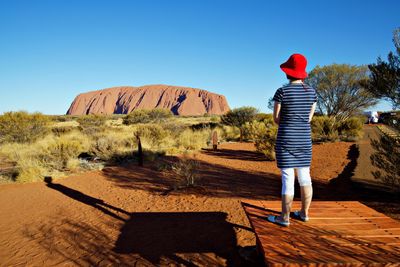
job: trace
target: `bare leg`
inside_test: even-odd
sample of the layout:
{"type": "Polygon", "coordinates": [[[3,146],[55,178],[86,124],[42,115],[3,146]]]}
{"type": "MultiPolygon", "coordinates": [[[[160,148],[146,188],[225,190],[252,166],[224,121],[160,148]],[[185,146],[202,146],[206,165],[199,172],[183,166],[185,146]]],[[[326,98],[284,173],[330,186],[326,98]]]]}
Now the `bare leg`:
{"type": "Polygon", "coordinates": [[[308,211],[311,203],[313,192],[312,184],[307,186],[300,186],[301,196],[302,205],[301,212],[303,216],[308,217],[308,211]]]}
{"type": "Polygon", "coordinates": [[[289,221],[290,213],[293,201],[293,195],[282,195],[282,207],[281,218],[285,221],[289,221]]]}

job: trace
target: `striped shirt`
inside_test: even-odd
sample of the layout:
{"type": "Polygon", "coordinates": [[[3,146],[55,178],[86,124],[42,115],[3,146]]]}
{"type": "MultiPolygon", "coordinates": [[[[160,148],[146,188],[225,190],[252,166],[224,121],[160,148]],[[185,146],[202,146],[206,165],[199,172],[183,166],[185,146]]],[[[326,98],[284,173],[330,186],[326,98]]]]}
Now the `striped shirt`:
{"type": "Polygon", "coordinates": [[[281,104],[280,116],[280,120],[278,132],[275,149],[278,168],[309,167],[311,162],[312,147],[311,138],[311,129],[310,124],[308,121],[312,106],[317,100],[316,93],[314,89],[306,85],[298,84],[289,84],[278,89],[274,95],[273,100],[281,104]]]}

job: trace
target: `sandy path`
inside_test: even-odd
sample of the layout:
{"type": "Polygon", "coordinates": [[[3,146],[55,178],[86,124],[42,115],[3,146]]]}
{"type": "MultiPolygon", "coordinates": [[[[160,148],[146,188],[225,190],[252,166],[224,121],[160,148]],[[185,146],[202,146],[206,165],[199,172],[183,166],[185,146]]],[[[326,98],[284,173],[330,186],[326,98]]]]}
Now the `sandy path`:
{"type": "Polygon", "coordinates": [[[371,164],[370,157],[374,151],[370,141],[374,139],[378,140],[381,134],[375,125],[364,125],[364,134],[362,139],[357,142],[359,149],[359,153],[360,153],[357,166],[355,169],[354,174],[352,178],[357,181],[361,181],[376,182],[376,180],[371,173],[377,169],[371,164]]]}
{"type": "MultiPolygon", "coordinates": [[[[150,166],[140,168],[135,165],[108,167],[102,171],[92,172],[57,180],[52,184],[38,183],[0,185],[0,266],[50,266],[54,265],[71,266],[105,265],[140,266],[246,266],[238,256],[238,248],[255,244],[254,234],[250,231],[248,222],[240,205],[240,198],[261,199],[278,199],[280,188],[280,176],[274,162],[265,161],[262,156],[254,152],[253,144],[224,144],[218,152],[204,150],[196,156],[201,162],[199,183],[202,187],[165,193],[176,181],[168,174],[163,173],[150,166]]],[[[315,144],[313,152],[312,174],[316,188],[323,188],[329,179],[337,177],[350,161],[347,156],[351,143],[315,144]]],[[[325,194],[321,193],[319,197],[323,198],[325,194]]]]}

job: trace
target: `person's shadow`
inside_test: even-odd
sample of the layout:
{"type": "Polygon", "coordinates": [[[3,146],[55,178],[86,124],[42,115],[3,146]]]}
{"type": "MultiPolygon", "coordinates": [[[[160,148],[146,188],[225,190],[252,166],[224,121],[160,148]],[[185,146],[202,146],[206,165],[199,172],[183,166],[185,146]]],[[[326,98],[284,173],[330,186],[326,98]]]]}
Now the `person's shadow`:
{"type": "Polygon", "coordinates": [[[129,213],[122,209],[118,208],[106,203],[101,199],[95,198],[85,194],[79,191],[72,189],[60,184],[56,184],[52,182],[52,177],[45,177],[44,180],[46,186],[59,192],[69,197],[87,205],[91,206],[116,219],[123,221],[126,220],[115,213],[118,212],[129,215],[129,213]]]}
{"type": "MultiPolygon", "coordinates": [[[[95,208],[112,217],[123,222],[119,235],[113,246],[112,250],[107,253],[115,254],[117,258],[125,254],[133,255],[138,254],[144,259],[156,265],[164,258],[186,266],[195,266],[191,261],[182,257],[179,253],[213,253],[217,256],[226,259],[226,266],[233,266],[238,260],[235,252],[237,243],[234,227],[250,230],[246,227],[228,222],[226,213],[222,212],[137,212],[131,213],[106,203],[102,200],[88,195],[60,184],[53,183],[51,177],[45,177],[46,186],[80,202],[95,208]],[[124,219],[116,213],[122,213],[126,215],[124,219]]],[[[82,239],[72,239],[66,235],[63,240],[75,240],[81,244],[87,244],[88,253],[99,250],[106,250],[107,244],[93,244],[93,240],[86,240],[84,235],[80,235],[82,239]]],[[[99,235],[98,230],[86,225],[85,232],[95,236],[99,235]]],[[[205,257],[206,265],[220,265],[216,259],[205,257]]],[[[70,227],[77,228],[75,232],[68,231],[64,234],[79,233],[81,224],[71,223],[70,227]]]]}
{"type": "MultiPolygon", "coordinates": [[[[179,254],[194,253],[214,253],[219,257],[226,258],[226,266],[233,266],[235,261],[235,253],[237,241],[235,232],[233,228],[234,225],[227,221],[227,213],[223,212],[136,212],[131,214],[129,219],[120,230],[120,234],[115,244],[113,251],[122,254],[139,254],[145,259],[155,265],[160,264],[162,258],[167,258],[185,266],[198,266],[195,264],[191,264],[189,260],[180,257],[179,254]]],[[[206,265],[218,265],[218,263],[209,258],[206,265]]]]}

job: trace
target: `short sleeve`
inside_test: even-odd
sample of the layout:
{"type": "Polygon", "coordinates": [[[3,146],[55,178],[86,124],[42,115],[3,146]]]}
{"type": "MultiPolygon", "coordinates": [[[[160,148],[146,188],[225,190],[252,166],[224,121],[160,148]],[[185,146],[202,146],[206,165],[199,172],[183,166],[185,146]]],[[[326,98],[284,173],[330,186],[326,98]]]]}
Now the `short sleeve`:
{"type": "Polygon", "coordinates": [[[279,88],[275,93],[274,97],[273,98],[274,101],[281,103],[283,99],[283,92],[282,88],[279,88]]]}
{"type": "Polygon", "coordinates": [[[314,89],[314,101],[312,102],[316,103],[317,101],[317,95],[314,89]]]}

